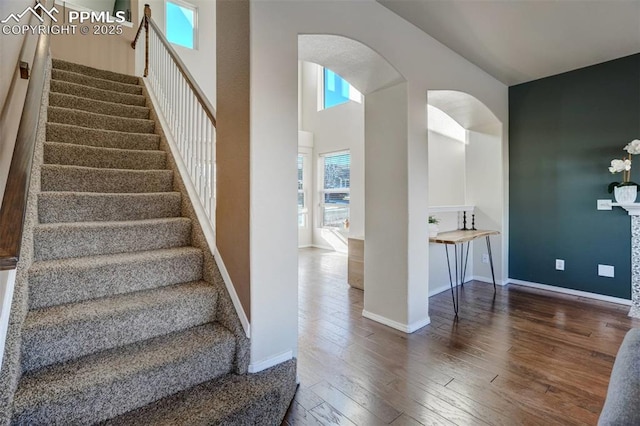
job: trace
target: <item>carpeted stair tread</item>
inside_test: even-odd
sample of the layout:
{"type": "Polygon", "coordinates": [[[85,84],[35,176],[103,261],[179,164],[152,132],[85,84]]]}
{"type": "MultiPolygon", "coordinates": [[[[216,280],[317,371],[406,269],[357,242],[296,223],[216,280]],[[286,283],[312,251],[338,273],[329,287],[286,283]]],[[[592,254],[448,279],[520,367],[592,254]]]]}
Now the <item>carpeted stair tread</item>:
{"type": "Polygon", "coordinates": [[[49,106],[53,106],[73,109],[108,115],[126,117],[131,118],[148,119],[150,112],[149,108],[138,106],[126,105],[119,103],[101,101],[62,93],[50,93],[49,98],[49,106]]]}
{"type": "Polygon", "coordinates": [[[183,331],[87,356],[67,363],[58,364],[24,375],[20,382],[14,398],[13,425],[50,424],[90,424],[108,419],[145,405],[169,395],[230,373],[234,363],[236,339],[226,328],[216,324],[207,324],[183,331]]]}
{"type": "Polygon", "coordinates": [[[139,220],[172,217],[178,217],[181,213],[181,194],[177,192],[135,193],[106,193],[84,192],[52,192],[38,193],[38,214],[40,223],[82,222],[93,221],[118,221],[139,220]]]}
{"type": "Polygon", "coordinates": [[[86,192],[115,193],[135,193],[168,192],[173,191],[173,172],[169,170],[141,170],[107,169],[62,165],[44,164],[41,169],[42,183],[41,191],[63,191],[86,192]]]}
{"type": "Polygon", "coordinates": [[[34,262],[29,271],[29,308],[35,309],[120,294],[162,287],[187,282],[200,280],[202,276],[202,250],[192,247],[175,248],[106,255],[91,256],[34,262]]]}
{"type": "Polygon", "coordinates": [[[69,82],[58,80],[50,80],[50,88],[52,93],[62,93],[70,95],[103,101],[138,106],[146,106],[146,100],[144,96],[140,95],[121,93],[91,87],[69,82]]]}
{"type": "Polygon", "coordinates": [[[281,383],[282,378],[295,371],[295,366],[291,361],[256,374],[239,376],[232,374],[200,384],[192,388],[167,397],[153,403],[100,424],[102,426],[127,426],[150,425],[158,426],[255,425],[271,426],[273,419],[278,417],[276,406],[289,395],[284,395],[289,388],[295,388],[295,383],[281,383]]]}
{"type": "Polygon", "coordinates": [[[130,133],[99,129],[91,129],[83,127],[58,123],[47,123],[46,140],[51,142],[70,143],[82,145],[121,149],[148,150],[157,150],[159,146],[160,137],[155,134],[130,133]]]}
{"type": "Polygon", "coordinates": [[[52,79],[70,82],[100,89],[122,93],[126,93],[138,95],[142,95],[142,87],[136,84],[129,84],[90,76],[83,74],[65,70],[56,69],[52,69],[52,79]]]}
{"type": "Polygon", "coordinates": [[[155,124],[154,120],[118,117],[65,108],[51,106],[48,109],[48,121],[79,126],[82,127],[110,130],[132,133],[154,133],[155,124]]]}
{"type": "Polygon", "coordinates": [[[87,66],[73,63],[58,59],[52,59],[52,65],[53,69],[69,71],[103,79],[130,84],[139,84],[139,77],[114,72],[110,71],[102,70],[87,66]]]}
{"type": "Polygon", "coordinates": [[[63,362],[104,350],[137,342],[204,324],[215,320],[217,289],[204,281],[190,283],[182,284],[62,305],[30,311],[25,320],[22,338],[22,371],[32,371],[56,363],[63,362]]]}
{"type": "Polygon", "coordinates": [[[157,150],[131,150],[111,148],[95,147],[91,147],[82,145],[61,143],[57,142],[45,142],[44,147],[44,163],[51,164],[71,165],[100,168],[143,170],[158,170],[165,169],[166,165],[166,152],[157,150]]]}
{"type": "Polygon", "coordinates": [[[191,242],[191,219],[181,217],[119,222],[85,222],[36,225],[34,229],[34,260],[48,260],[152,250],[188,246],[191,242]]]}

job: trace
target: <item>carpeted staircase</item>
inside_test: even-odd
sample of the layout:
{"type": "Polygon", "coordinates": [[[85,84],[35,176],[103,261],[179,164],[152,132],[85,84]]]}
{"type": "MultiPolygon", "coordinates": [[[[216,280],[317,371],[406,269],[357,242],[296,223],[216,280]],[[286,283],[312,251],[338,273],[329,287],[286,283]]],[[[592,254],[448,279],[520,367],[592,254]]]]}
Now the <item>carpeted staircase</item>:
{"type": "Polygon", "coordinates": [[[278,424],[295,389],[295,364],[289,362],[255,375],[247,375],[248,344],[214,261],[207,247],[178,173],[158,129],[138,78],[53,60],[45,141],[43,145],[40,184],[32,243],[33,262],[27,266],[28,303],[20,334],[19,378],[12,402],[11,424],[25,425],[44,424],[92,424],[102,422],[112,425],[278,424]]]}

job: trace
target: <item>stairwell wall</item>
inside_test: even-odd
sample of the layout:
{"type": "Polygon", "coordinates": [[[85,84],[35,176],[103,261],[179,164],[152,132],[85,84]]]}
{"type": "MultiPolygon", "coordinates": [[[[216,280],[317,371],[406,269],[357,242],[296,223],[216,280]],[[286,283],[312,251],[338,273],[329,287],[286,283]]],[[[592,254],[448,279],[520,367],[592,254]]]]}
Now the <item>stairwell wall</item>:
{"type": "Polygon", "coordinates": [[[250,286],[251,280],[249,223],[250,225],[249,186],[250,102],[249,70],[249,1],[217,1],[217,42],[216,51],[219,59],[216,64],[218,79],[222,84],[217,86],[218,98],[216,140],[216,244],[247,317],[251,321],[251,303],[250,286]]]}
{"type": "MultiPolygon", "coordinates": [[[[14,149],[19,123],[23,108],[29,80],[21,79],[18,65],[21,60],[29,63],[30,67],[33,65],[37,36],[23,35],[2,35],[0,37],[0,55],[3,59],[0,63],[0,205],[2,202],[7,178],[14,149]]],[[[0,365],[2,365],[10,311],[13,296],[16,274],[16,270],[11,271],[0,271],[0,365]]],[[[33,4],[31,0],[12,0],[0,2],[0,20],[11,13],[19,13],[33,4]]]]}
{"type": "MultiPolygon", "coordinates": [[[[51,53],[53,58],[102,69],[131,75],[135,73],[135,52],[130,45],[138,28],[140,15],[138,11],[138,0],[132,0],[132,24],[125,23],[120,25],[123,31],[121,35],[113,34],[95,34],[93,25],[89,24],[90,33],[82,34],[78,28],[75,34],[65,34],[51,35],[51,53]]],[[[67,4],[65,10],[57,2],[57,7],[59,11],[58,20],[65,19],[64,10],[68,17],[69,10],[75,10],[67,4]]],[[[144,50],[144,42],[142,38],[138,46],[138,50],[144,50]]],[[[96,3],[95,10],[101,12],[101,3],[96,3]]]]}
{"type": "MultiPolygon", "coordinates": [[[[20,78],[19,61],[27,61],[31,67],[33,65],[37,36],[25,35],[1,34],[0,40],[0,83],[0,204],[2,201],[7,177],[12,156],[29,80],[20,78]]],[[[20,13],[27,7],[32,6],[32,1],[25,0],[0,1],[0,20],[12,13],[20,13]]],[[[28,24],[33,24],[36,18],[32,17],[28,24]]],[[[0,280],[0,288],[4,288],[0,280]]]]}

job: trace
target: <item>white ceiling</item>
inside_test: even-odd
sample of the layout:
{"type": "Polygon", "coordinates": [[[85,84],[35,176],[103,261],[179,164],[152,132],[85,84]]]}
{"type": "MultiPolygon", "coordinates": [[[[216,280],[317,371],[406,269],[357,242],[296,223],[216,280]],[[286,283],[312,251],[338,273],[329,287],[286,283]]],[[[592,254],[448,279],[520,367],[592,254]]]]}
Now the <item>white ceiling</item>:
{"type": "Polygon", "coordinates": [[[504,83],[510,85],[516,84],[568,71],[640,52],[640,0],[377,0],[382,4],[504,83]]]}

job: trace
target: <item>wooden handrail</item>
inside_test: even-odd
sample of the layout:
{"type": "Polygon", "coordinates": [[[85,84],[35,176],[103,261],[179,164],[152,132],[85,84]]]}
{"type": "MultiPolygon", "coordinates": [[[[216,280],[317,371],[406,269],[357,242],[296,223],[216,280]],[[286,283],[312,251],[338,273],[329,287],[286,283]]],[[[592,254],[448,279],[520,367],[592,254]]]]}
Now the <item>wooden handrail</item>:
{"type": "Polygon", "coordinates": [[[152,28],[164,46],[180,72],[191,89],[210,120],[216,127],[216,120],[213,107],[202,90],[196,82],[194,78],[162,32],[151,17],[151,10],[148,4],[145,4],[145,12],[135,37],[130,46],[135,49],[139,35],[143,27],[145,28],[145,66],[144,77],[148,76],[149,52],[149,27],[152,28]]]}
{"type": "Polygon", "coordinates": [[[39,35],[35,53],[33,65],[17,134],[15,145],[0,211],[0,270],[15,269],[19,260],[29,186],[31,178],[31,170],[34,153],[45,79],[45,69],[48,57],[49,43],[49,36],[46,32],[39,35]]]}

